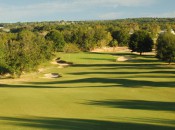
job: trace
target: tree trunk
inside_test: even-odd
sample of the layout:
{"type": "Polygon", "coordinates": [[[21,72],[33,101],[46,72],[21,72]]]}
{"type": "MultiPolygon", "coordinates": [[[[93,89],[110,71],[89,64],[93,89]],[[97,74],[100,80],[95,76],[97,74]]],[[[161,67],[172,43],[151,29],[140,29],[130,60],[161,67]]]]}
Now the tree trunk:
{"type": "Polygon", "coordinates": [[[171,59],[169,59],[169,66],[171,63],[171,59]]]}

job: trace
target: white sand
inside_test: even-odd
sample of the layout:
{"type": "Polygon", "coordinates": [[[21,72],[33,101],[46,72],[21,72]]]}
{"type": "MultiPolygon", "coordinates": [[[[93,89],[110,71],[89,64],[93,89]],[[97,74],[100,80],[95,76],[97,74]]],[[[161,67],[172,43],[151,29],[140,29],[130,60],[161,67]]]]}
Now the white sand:
{"type": "Polygon", "coordinates": [[[44,78],[57,78],[62,77],[58,74],[47,73],[49,74],[44,74],[44,78]]]}
{"type": "Polygon", "coordinates": [[[117,61],[122,61],[120,62],[124,61],[127,61],[133,59],[131,57],[127,56],[121,56],[117,58],[117,61]]]}

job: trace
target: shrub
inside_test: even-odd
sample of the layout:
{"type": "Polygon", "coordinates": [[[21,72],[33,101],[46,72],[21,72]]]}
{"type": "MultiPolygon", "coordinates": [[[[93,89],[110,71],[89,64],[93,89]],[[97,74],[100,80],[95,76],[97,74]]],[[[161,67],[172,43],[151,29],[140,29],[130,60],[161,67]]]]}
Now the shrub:
{"type": "Polygon", "coordinates": [[[115,40],[112,40],[109,44],[110,47],[117,47],[118,45],[118,41],[114,39],[115,40]]]}
{"type": "Polygon", "coordinates": [[[75,53],[80,52],[80,50],[76,44],[73,44],[69,43],[65,45],[63,49],[64,52],[67,53],[75,53]]]}

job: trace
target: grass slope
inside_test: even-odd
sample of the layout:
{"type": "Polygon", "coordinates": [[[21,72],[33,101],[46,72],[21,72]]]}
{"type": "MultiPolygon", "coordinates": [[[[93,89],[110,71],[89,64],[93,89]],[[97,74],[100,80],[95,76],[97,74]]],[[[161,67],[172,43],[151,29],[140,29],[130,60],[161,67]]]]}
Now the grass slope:
{"type": "Polygon", "coordinates": [[[69,130],[175,130],[175,65],[168,65],[159,61],[152,56],[142,56],[126,53],[109,54],[105,53],[86,53],[68,54],[58,53],[59,57],[64,60],[75,63],[73,66],[61,69],[57,66],[49,63],[45,64],[44,71],[41,73],[33,73],[24,75],[21,79],[12,80],[6,79],[0,81],[0,129],[5,130],[38,130],[42,129],[69,130]],[[56,79],[48,79],[42,78],[45,73],[60,73],[64,77],[56,79]],[[116,62],[116,58],[124,55],[128,55],[132,57],[132,60],[125,62],[116,62]]]}

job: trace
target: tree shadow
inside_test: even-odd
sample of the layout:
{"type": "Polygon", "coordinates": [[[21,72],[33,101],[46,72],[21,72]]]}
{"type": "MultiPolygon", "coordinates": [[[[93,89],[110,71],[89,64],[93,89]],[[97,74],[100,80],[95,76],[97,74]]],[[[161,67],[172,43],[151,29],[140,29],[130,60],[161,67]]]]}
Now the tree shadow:
{"type": "Polygon", "coordinates": [[[131,109],[148,110],[161,111],[165,111],[174,112],[175,110],[175,102],[169,102],[153,101],[137,100],[108,100],[104,101],[89,101],[86,103],[84,104],[90,105],[94,105],[110,107],[115,108],[131,109]]]}
{"type": "MultiPolygon", "coordinates": [[[[122,79],[118,78],[120,79],[104,78],[82,78],[84,79],[69,80],[61,81],[45,82],[34,82],[30,84],[72,84],[70,85],[74,84],[91,83],[101,83],[109,85],[109,84],[112,85],[116,85],[116,87],[129,87],[133,88],[148,87],[175,87],[175,82],[171,81],[173,82],[162,82],[150,81],[136,80],[126,79],[122,79]]],[[[86,86],[85,86],[81,88],[86,88],[86,86]]]]}
{"type": "Polygon", "coordinates": [[[133,69],[174,69],[174,66],[168,66],[164,65],[164,67],[162,64],[156,63],[152,64],[154,63],[147,63],[141,62],[135,63],[131,62],[125,63],[126,62],[119,63],[115,62],[117,63],[107,64],[108,63],[104,64],[100,64],[102,63],[96,64],[75,64],[71,67],[76,68],[94,68],[96,69],[97,67],[97,70],[112,69],[112,70],[121,69],[121,68],[124,69],[132,68],[133,69]]]}
{"type": "Polygon", "coordinates": [[[88,60],[93,61],[91,60],[98,61],[102,61],[115,62],[115,59],[105,58],[81,58],[84,59],[88,60]]]}
{"type": "MultiPolygon", "coordinates": [[[[107,74],[114,75],[120,75],[122,76],[129,75],[129,77],[133,77],[133,78],[135,77],[136,79],[137,75],[149,74],[147,75],[142,76],[142,78],[148,77],[159,78],[175,78],[175,75],[171,75],[171,76],[164,75],[165,74],[175,74],[175,70],[174,72],[172,71],[156,71],[140,72],[141,71],[137,72],[136,71],[134,72],[118,72],[120,71],[116,72],[112,71],[113,72],[109,71],[107,72],[105,71],[98,71],[94,72],[78,72],[70,73],[68,74],[75,75],[92,75],[90,74],[97,75],[109,75],[107,74]],[[150,75],[152,74],[157,74],[155,75],[150,75]],[[160,74],[164,74],[162,75],[160,74]]],[[[138,77],[140,77],[139,75],[138,77]]]]}
{"type": "MultiPolygon", "coordinates": [[[[150,87],[161,87],[174,88],[175,86],[175,82],[173,81],[166,81],[168,82],[162,81],[148,81],[131,79],[121,78],[81,78],[83,79],[67,80],[56,81],[42,82],[29,82],[25,84],[16,85],[0,84],[0,88],[87,88],[96,87],[100,88],[105,87],[124,87],[133,88],[150,87]],[[78,84],[88,84],[86,83],[95,85],[93,86],[89,86],[83,85],[79,86],[78,84]],[[103,86],[101,85],[95,86],[96,83],[102,83],[103,85],[103,86]]],[[[109,72],[112,73],[114,72],[109,72]]],[[[97,73],[96,71],[95,73],[97,73]]]]}
{"type": "MultiPolygon", "coordinates": [[[[78,72],[73,71],[73,73],[68,73],[66,74],[73,75],[79,75],[73,80],[61,80],[46,82],[47,81],[39,82],[34,82],[24,83],[30,85],[9,85],[3,84],[5,85],[0,85],[0,88],[6,87],[17,88],[78,88],[99,87],[129,87],[175,87],[175,82],[171,81],[162,81],[160,82],[153,79],[154,78],[174,78],[175,71],[173,66],[163,66],[159,63],[151,63],[151,62],[144,64],[146,63],[133,63],[131,62],[121,63],[101,64],[99,61],[99,64],[74,64],[71,68],[76,70],[78,68],[84,68],[78,72]],[[90,83],[101,83],[105,85],[106,86],[85,86],[83,85],[79,87],[77,84],[83,84],[90,83]],[[144,80],[144,78],[151,78],[154,80],[152,81],[148,81],[144,80]],[[81,75],[86,75],[86,78],[77,79],[77,77],[83,76],[81,75]],[[90,73],[97,76],[94,78],[90,77],[90,73]],[[143,79],[142,81],[133,79],[134,78],[136,78],[143,79]],[[86,67],[87,71],[82,70],[86,67]],[[110,76],[114,77],[115,75],[115,78],[110,78],[110,76]],[[64,86],[68,86],[69,87],[64,87],[64,86]],[[54,85],[56,86],[51,86],[54,85]]],[[[118,55],[130,55],[138,57],[136,54],[120,53],[122,54],[115,54],[118,55]]],[[[153,56],[147,56],[146,57],[150,58],[153,56]]]]}
{"type": "Polygon", "coordinates": [[[116,53],[108,53],[114,56],[138,56],[138,55],[134,53],[123,52],[120,52],[116,53]]]}
{"type": "Polygon", "coordinates": [[[158,123],[162,124],[175,125],[175,120],[167,119],[153,118],[135,118],[137,117],[133,118],[126,118],[128,117],[124,118],[124,120],[131,120],[135,122],[148,123],[158,123]]]}
{"type": "Polygon", "coordinates": [[[49,89],[63,88],[69,88],[67,87],[62,87],[52,86],[38,85],[32,85],[34,84],[28,85],[20,85],[22,84],[18,85],[12,85],[4,84],[0,84],[0,88],[31,88],[42,89],[40,88],[45,89],[51,88],[49,89]]]}
{"type": "Polygon", "coordinates": [[[0,117],[1,122],[2,121],[9,122],[5,124],[14,127],[21,128],[40,129],[58,130],[62,129],[67,130],[174,130],[175,128],[175,127],[171,126],[161,125],[154,124],[138,123],[122,122],[106,121],[89,119],[85,119],[67,118],[59,118],[41,117],[31,117],[27,118],[11,117],[0,117]]]}

